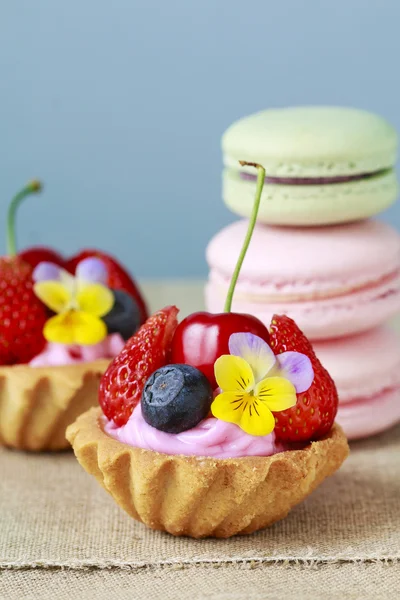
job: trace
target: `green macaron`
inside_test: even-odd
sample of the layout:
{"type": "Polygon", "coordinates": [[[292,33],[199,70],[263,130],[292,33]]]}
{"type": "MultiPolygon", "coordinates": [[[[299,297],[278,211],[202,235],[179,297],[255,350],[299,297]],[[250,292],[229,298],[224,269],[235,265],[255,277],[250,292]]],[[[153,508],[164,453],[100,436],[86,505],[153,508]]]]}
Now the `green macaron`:
{"type": "Polygon", "coordinates": [[[254,199],[254,169],[239,166],[238,160],[261,163],[267,174],[259,214],[259,221],[279,225],[321,225],[352,221],[372,216],[387,208],[395,201],[397,194],[397,179],[393,168],[396,160],[397,134],[393,127],[382,117],[362,110],[339,107],[314,107],[310,106],[267,110],[244,118],[232,124],[223,135],[222,142],[224,164],[223,187],[223,198],[228,207],[237,214],[249,217],[254,199]]]}

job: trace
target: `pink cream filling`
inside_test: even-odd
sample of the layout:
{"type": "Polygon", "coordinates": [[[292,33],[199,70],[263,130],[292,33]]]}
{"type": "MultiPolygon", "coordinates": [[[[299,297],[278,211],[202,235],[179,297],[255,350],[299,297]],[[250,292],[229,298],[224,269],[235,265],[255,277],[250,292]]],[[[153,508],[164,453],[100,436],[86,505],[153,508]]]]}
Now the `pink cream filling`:
{"type": "Polygon", "coordinates": [[[103,424],[105,432],[115,439],[128,445],[165,454],[176,455],[212,457],[223,459],[251,456],[269,456],[290,449],[289,446],[276,441],[274,433],[263,437],[255,437],[246,433],[236,425],[222,421],[212,417],[204,419],[196,427],[178,434],[171,434],[160,431],[147,424],[142,415],[140,403],[134,410],[129,420],[124,426],[118,427],[112,422],[104,418],[103,424]]]}
{"type": "Polygon", "coordinates": [[[125,344],[124,340],[118,333],[110,335],[104,340],[98,344],[90,346],[66,345],[54,343],[48,343],[42,352],[31,360],[29,364],[32,367],[39,367],[58,366],[76,364],[87,362],[92,362],[99,359],[110,359],[115,357],[121,351],[125,344]]]}

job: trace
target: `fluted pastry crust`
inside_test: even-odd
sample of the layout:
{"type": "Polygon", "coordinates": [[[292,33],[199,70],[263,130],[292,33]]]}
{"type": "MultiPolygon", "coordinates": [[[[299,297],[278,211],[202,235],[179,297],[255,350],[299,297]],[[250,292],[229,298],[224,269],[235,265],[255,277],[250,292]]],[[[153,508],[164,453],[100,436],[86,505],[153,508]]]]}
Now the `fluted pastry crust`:
{"type": "Polygon", "coordinates": [[[174,535],[185,535],[197,538],[212,536],[226,538],[236,534],[248,534],[265,527],[285,517],[291,508],[300,502],[326,478],[338,469],[348,454],[348,443],[340,427],[336,424],[325,438],[309,445],[304,449],[283,452],[270,457],[249,457],[226,459],[162,454],[129,446],[110,437],[103,431],[101,423],[101,410],[97,408],[84,413],[67,430],[67,436],[82,467],[96,478],[122,508],[132,517],[154,529],[166,531],[174,535]]]}
{"type": "Polygon", "coordinates": [[[109,360],[101,359],[93,362],[70,365],[33,368],[28,365],[0,366],[0,444],[19,449],[33,451],[50,451],[68,448],[69,444],[65,436],[65,430],[81,413],[98,404],[98,390],[100,379],[109,364],[109,360]]]}

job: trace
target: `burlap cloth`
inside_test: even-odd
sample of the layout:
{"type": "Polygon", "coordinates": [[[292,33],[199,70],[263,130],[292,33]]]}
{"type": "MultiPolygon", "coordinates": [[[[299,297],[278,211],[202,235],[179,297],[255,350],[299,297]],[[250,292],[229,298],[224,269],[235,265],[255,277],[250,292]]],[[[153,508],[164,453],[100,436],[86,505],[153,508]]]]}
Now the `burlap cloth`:
{"type": "Polygon", "coordinates": [[[196,540],[175,538],[150,530],[130,519],[77,463],[71,453],[48,455],[32,455],[4,450],[0,453],[0,598],[124,598],[298,598],[400,598],[400,426],[374,439],[352,444],[350,457],[339,472],[329,479],[285,520],[258,534],[226,540],[196,540]]]}

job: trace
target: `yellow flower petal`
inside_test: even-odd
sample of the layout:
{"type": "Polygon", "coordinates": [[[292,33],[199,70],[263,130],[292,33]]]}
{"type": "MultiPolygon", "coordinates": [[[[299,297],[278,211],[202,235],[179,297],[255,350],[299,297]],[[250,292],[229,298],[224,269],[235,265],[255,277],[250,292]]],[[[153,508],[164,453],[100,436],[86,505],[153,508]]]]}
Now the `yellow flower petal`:
{"type": "Polygon", "coordinates": [[[224,391],[238,391],[243,393],[251,391],[255,384],[253,371],[248,363],[241,357],[229,355],[222,355],[215,362],[214,367],[215,377],[219,387],[224,391]]]}
{"type": "Polygon", "coordinates": [[[74,311],[68,311],[50,318],[45,324],[43,331],[43,335],[47,341],[55,343],[68,344],[75,344],[74,330],[70,326],[71,316],[74,311]]]}
{"type": "Polygon", "coordinates": [[[257,384],[254,390],[254,394],[260,404],[264,404],[272,411],[279,412],[292,407],[297,403],[296,391],[292,383],[287,379],[280,377],[269,377],[257,384]]]}
{"type": "Polygon", "coordinates": [[[266,404],[258,401],[257,397],[254,396],[250,397],[246,407],[243,412],[239,424],[240,427],[247,433],[254,436],[265,436],[270,434],[273,430],[275,426],[275,419],[273,415],[266,404]]]}
{"type": "Polygon", "coordinates": [[[265,403],[258,402],[257,398],[249,394],[243,394],[232,392],[225,392],[218,395],[214,400],[211,406],[211,411],[213,416],[223,421],[233,423],[239,426],[247,433],[254,436],[264,436],[270,434],[275,426],[275,419],[265,403]]]}
{"type": "Polygon", "coordinates": [[[47,341],[52,342],[66,344],[91,345],[96,344],[103,340],[107,335],[107,329],[105,323],[95,316],[79,311],[72,310],[53,317],[48,320],[45,325],[43,331],[44,336],[47,341]]]}
{"type": "Polygon", "coordinates": [[[100,318],[81,311],[76,311],[76,319],[75,333],[76,343],[80,345],[93,345],[98,343],[107,337],[108,332],[105,323],[100,318]]]}
{"type": "Polygon", "coordinates": [[[114,304],[114,296],[111,290],[99,283],[89,283],[79,282],[76,297],[77,304],[80,310],[95,317],[101,317],[107,314],[112,308],[114,304]]]}
{"type": "Polygon", "coordinates": [[[214,417],[227,422],[239,424],[246,402],[247,395],[244,395],[240,392],[224,392],[216,396],[211,406],[211,411],[214,417]]]}
{"type": "Polygon", "coordinates": [[[72,299],[72,295],[70,290],[60,282],[48,280],[35,283],[33,288],[36,296],[49,308],[54,312],[61,313],[67,309],[72,299]]]}

